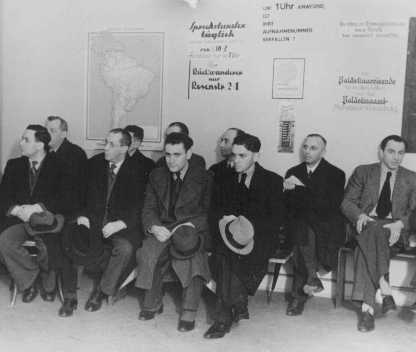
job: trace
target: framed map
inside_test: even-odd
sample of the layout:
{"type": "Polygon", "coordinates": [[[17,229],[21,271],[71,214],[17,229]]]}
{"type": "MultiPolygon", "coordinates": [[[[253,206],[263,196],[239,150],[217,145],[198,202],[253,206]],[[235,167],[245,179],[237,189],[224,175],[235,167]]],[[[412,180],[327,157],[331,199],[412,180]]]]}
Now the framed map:
{"type": "Polygon", "coordinates": [[[88,38],[87,94],[86,141],[88,146],[95,148],[100,146],[111,128],[124,127],[130,124],[140,125],[144,130],[143,150],[159,150],[162,146],[162,103],[163,81],[164,33],[152,32],[126,32],[104,31],[102,32],[89,32],[88,38]]]}

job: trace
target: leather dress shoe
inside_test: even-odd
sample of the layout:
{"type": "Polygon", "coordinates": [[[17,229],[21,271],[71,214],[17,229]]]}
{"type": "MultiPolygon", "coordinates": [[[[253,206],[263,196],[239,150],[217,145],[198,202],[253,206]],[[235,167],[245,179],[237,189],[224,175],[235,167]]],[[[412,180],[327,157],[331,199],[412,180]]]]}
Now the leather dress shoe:
{"type": "Polygon", "coordinates": [[[307,295],[311,296],[315,294],[316,293],[321,292],[324,288],[322,282],[319,278],[313,278],[304,285],[303,290],[307,295]]]}
{"type": "Polygon", "coordinates": [[[375,327],[374,316],[368,312],[361,312],[358,324],[358,330],[361,332],[368,332],[374,330],[375,327]]]}
{"type": "Polygon", "coordinates": [[[183,332],[187,332],[193,330],[195,327],[195,321],[190,321],[180,320],[178,326],[178,331],[183,332]]]}
{"type": "Polygon", "coordinates": [[[35,286],[37,285],[33,285],[23,291],[22,297],[22,301],[25,303],[29,303],[33,301],[36,297],[38,294],[38,288],[35,286]]]}
{"type": "Polygon", "coordinates": [[[159,309],[157,311],[153,311],[143,310],[139,313],[139,320],[145,321],[149,320],[154,319],[155,315],[163,313],[163,305],[161,305],[159,309]]]}
{"type": "Polygon", "coordinates": [[[76,299],[72,298],[65,298],[63,303],[60,309],[59,310],[58,315],[61,317],[68,317],[73,315],[73,311],[77,309],[78,303],[76,299]]]}
{"type": "Polygon", "coordinates": [[[383,297],[382,304],[382,313],[385,314],[389,312],[389,311],[396,310],[397,308],[394,300],[392,296],[390,295],[386,295],[388,296],[383,297]]]}
{"type": "Polygon", "coordinates": [[[295,316],[300,315],[303,313],[305,302],[306,301],[298,299],[294,298],[290,303],[287,308],[286,315],[291,316],[295,316]]]}
{"type": "Polygon", "coordinates": [[[108,296],[100,290],[99,289],[94,291],[93,291],[91,295],[87,301],[85,305],[85,310],[92,312],[96,311],[100,309],[104,300],[108,303],[108,296]]]}
{"type": "Polygon", "coordinates": [[[242,307],[237,307],[234,309],[233,316],[233,321],[236,323],[243,319],[249,319],[249,314],[248,307],[246,306],[242,307]]]}
{"type": "Polygon", "coordinates": [[[56,290],[51,291],[51,292],[46,291],[42,289],[41,291],[40,289],[40,295],[43,300],[49,302],[53,302],[55,299],[56,294],[56,290]]]}
{"type": "Polygon", "coordinates": [[[231,324],[222,322],[216,322],[204,333],[204,338],[210,339],[221,338],[225,336],[225,334],[229,332],[231,327],[231,324]]]}

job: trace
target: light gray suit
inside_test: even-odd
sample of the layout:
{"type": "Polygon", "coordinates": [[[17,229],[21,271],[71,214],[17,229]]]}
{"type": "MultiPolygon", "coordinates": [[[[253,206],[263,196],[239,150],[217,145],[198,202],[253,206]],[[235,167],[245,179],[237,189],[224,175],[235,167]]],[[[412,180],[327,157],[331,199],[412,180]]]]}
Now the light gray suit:
{"type": "MultiPolygon", "coordinates": [[[[389,239],[390,231],[382,226],[391,221],[401,220],[404,225],[400,239],[406,243],[409,229],[409,215],[416,206],[416,173],[400,166],[397,172],[392,195],[391,194],[392,209],[391,214],[393,219],[377,220],[369,223],[357,237],[358,246],[355,251],[355,278],[353,294],[353,299],[360,300],[374,307],[375,299],[375,293],[378,288],[379,281],[382,276],[388,273],[390,254],[389,239]],[[380,236],[380,232],[384,232],[385,236],[380,236]]],[[[349,180],[341,207],[342,211],[355,228],[359,215],[363,213],[369,215],[378,203],[380,187],[381,163],[357,166],[349,180]]]]}

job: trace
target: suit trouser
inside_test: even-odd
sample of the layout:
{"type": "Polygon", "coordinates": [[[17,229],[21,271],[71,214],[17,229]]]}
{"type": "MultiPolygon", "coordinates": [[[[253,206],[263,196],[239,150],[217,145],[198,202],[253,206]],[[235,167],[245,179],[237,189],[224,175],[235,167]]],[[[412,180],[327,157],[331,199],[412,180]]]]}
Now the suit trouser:
{"type": "Polygon", "coordinates": [[[308,280],[315,277],[318,269],[318,262],[316,254],[316,235],[314,231],[309,227],[307,229],[307,244],[302,245],[298,244],[295,244],[293,250],[293,269],[294,273],[292,289],[292,296],[302,300],[307,298],[307,296],[303,290],[304,285],[308,282],[308,280]]]}
{"type": "Polygon", "coordinates": [[[354,254],[355,268],[354,283],[352,299],[362,301],[371,306],[375,306],[375,298],[376,292],[379,287],[380,278],[388,274],[391,254],[391,248],[389,245],[390,230],[382,227],[387,223],[391,223],[393,221],[388,219],[386,220],[377,220],[367,223],[367,225],[357,237],[358,246],[356,248],[354,254]]]}
{"type": "Polygon", "coordinates": [[[233,269],[233,264],[231,259],[222,254],[217,254],[216,263],[218,271],[217,272],[216,292],[217,296],[216,315],[216,320],[225,323],[231,323],[233,317],[232,312],[233,309],[238,310],[246,309],[248,304],[248,294],[245,286],[233,269]]]}
{"type": "MultiPolygon", "coordinates": [[[[100,267],[102,274],[98,285],[102,292],[110,296],[115,295],[119,282],[120,278],[126,269],[133,255],[133,246],[127,239],[119,237],[110,238],[112,247],[111,251],[111,255],[109,259],[103,260],[105,256],[98,258],[94,265],[100,267]]],[[[65,258],[63,265],[63,293],[65,298],[76,298],[77,280],[77,270],[75,265],[69,258],[65,258]]],[[[88,265],[86,269],[88,272],[88,265]]]]}
{"type": "Polygon", "coordinates": [[[28,251],[21,245],[27,240],[32,240],[35,238],[28,235],[24,227],[23,223],[13,225],[4,230],[0,235],[0,259],[5,265],[20,291],[24,290],[32,286],[40,273],[43,287],[46,291],[51,292],[56,288],[56,275],[54,270],[48,270],[47,252],[46,247],[41,239],[36,239],[39,254],[37,258],[32,257],[28,251]]]}
{"type": "MultiPolygon", "coordinates": [[[[154,269],[152,285],[150,289],[145,292],[143,304],[143,310],[156,312],[162,305],[163,293],[162,289],[164,277],[172,267],[171,262],[172,259],[169,253],[169,249],[167,246],[161,254],[154,269]]],[[[183,288],[182,295],[182,307],[181,320],[191,321],[195,320],[196,313],[199,305],[203,284],[203,279],[198,276],[194,276],[188,286],[183,288]]]]}

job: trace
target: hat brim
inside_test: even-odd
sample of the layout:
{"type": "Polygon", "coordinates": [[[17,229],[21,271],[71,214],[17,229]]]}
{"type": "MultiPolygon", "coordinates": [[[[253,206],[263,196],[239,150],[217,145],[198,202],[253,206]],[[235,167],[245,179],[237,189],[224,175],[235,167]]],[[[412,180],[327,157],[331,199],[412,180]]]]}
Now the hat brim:
{"type": "Polygon", "coordinates": [[[180,260],[184,260],[192,258],[202,247],[203,242],[200,236],[198,234],[198,242],[194,249],[189,252],[192,252],[187,255],[185,255],[182,253],[177,251],[174,245],[172,243],[170,246],[169,250],[171,255],[176,259],[180,260]]]}
{"type": "Polygon", "coordinates": [[[24,226],[27,233],[32,236],[44,234],[53,234],[61,232],[63,228],[64,224],[64,219],[63,215],[59,214],[57,214],[56,216],[55,214],[56,223],[55,227],[51,229],[45,230],[37,230],[31,227],[29,223],[25,223],[24,226]]]}
{"type": "Polygon", "coordinates": [[[247,255],[251,253],[254,247],[254,236],[248,244],[242,248],[237,248],[231,244],[226,235],[226,226],[238,217],[234,217],[231,221],[229,217],[220,219],[219,224],[219,228],[221,236],[224,242],[229,249],[235,253],[241,255],[247,255]]]}
{"type": "Polygon", "coordinates": [[[63,249],[67,256],[72,259],[73,262],[79,265],[88,265],[94,262],[97,258],[101,256],[104,250],[102,243],[102,241],[95,236],[94,232],[89,229],[83,225],[78,225],[75,223],[70,223],[65,226],[63,232],[63,236],[62,241],[63,245],[63,249]],[[81,248],[76,245],[77,241],[74,240],[74,236],[83,236],[88,237],[85,246],[85,248],[81,248]],[[84,232],[86,233],[79,233],[84,232]]]}

